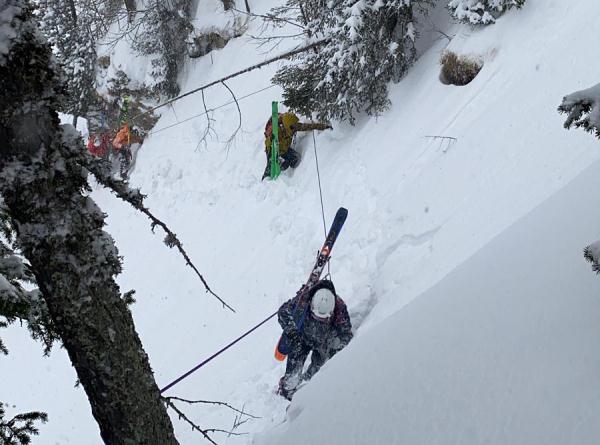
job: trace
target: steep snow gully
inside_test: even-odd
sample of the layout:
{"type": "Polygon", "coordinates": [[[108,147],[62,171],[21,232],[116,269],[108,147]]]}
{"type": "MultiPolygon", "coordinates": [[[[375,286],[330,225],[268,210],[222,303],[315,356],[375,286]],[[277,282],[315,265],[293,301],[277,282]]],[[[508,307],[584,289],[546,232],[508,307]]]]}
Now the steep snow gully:
{"type": "MultiPolygon", "coordinates": [[[[272,359],[279,328],[273,321],[166,393],[193,399],[223,400],[260,418],[250,419],[220,407],[198,405],[186,409],[192,419],[207,428],[234,429],[241,436],[215,435],[218,444],[561,444],[594,444],[600,434],[600,282],[582,258],[582,247],[600,237],[600,211],[594,195],[599,188],[600,143],[582,132],[564,130],[556,108],[564,95],[599,82],[600,60],[594,58],[599,1],[530,0],[521,11],[510,11],[493,26],[476,30],[460,25],[443,25],[444,11],[435,11],[423,29],[426,48],[403,82],[390,86],[391,110],[377,119],[360,119],[355,127],[334,123],[335,130],[316,135],[328,223],[339,206],[349,208],[349,217],[333,252],[332,278],[348,305],[356,333],[355,340],[298,393],[286,414],[287,403],[273,393],[284,366],[272,359]],[[439,56],[446,49],[483,58],[484,67],[474,81],[462,88],[439,82],[439,56]],[[427,135],[454,137],[453,144],[442,145],[427,135]],[[453,39],[435,39],[437,27],[453,39]]],[[[99,188],[92,194],[109,216],[108,231],[114,236],[124,258],[121,288],[138,290],[133,317],[161,387],[264,318],[295,293],[307,275],[323,237],[311,135],[299,139],[302,163],[273,182],[260,182],[264,164],[262,133],[272,100],[280,100],[281,92],[273,87],[240,102],[243,129],[228,148],[223,143],[237,126],[234,103],[211,112],[216,136],[199,145],[207,119],[202,116],[149,137],[140,151],[131,182],[148,195],[148,205],[171,225],[213,288],[238,310],[234,315],[204,294],[191,270],[150,231],[145,219],[99,188]]],[[[3,385],[1,397],[17,410],[45,409],[51,421],[41,428],[40,444],[100,444],[100,439],[87,402],[63,350],[57,349],[47,359],[21,328],[13,327],[5,332],[11,360],[0,360],[0,375],[10,377],[11,387],[3,385]]],[[[224,49],[188,63],[181,77],[183,92],[266,58],[245,36],[230,41],[224,49]]],[[[202,100],[192,95],[164,109],[157,130],[202,112],[202,100]]],[[[228,85],[239,97],[268,86],[274,66],[232,80],[228,85]]],[[[137,59],[118,46],[111,57],[133,76],[147,60],[137,59]]],[[[219,17],[217,0],[199,0],[198,24],[211,17],[219,17]]],[[[202,439],[174,416],[173,421],[182,444],[196,443],[202,439]]],[[[206,91],[209,109],[232,100],[223,87],[206,91]]],[[[273,1],[261,0],[252,9],[266,12],[273,1]]],[[[250,33],[260,25],[250,22],[250,33]]]]}

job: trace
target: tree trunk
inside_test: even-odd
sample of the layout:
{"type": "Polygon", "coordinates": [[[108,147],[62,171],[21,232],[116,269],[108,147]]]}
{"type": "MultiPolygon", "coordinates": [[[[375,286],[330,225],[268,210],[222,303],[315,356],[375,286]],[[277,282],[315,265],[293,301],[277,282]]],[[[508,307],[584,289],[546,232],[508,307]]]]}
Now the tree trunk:
{"type": "Polygon", "coordinates": [[[136,1],[134,0],[124,0],[125,7],[128,12],[128,22],[130,23],[132,22],[135,15],[136,9],[136,1]]]}
{"type": "MultiPolygon", "coordinates": [[[[58,332],[89,400],[103,440],[110,445],[177,445],[172,426],[129,311],[114,280],[121,268],[117,250],[111,237],[103,231],[104,216],[92,200],[82,193],[88,189],[87,174],[77,163],[83,152],[82,141],[60,130],[56,107],[56,76],[51,65],[50,49],[38,40],[29,11],[22,14],[23,23],[15,28],[18,33],[5,60],[0,56],[0,83],[4,86],[0,111],[0,193],[17,233],[17,243],[31,266],[58,332]]],[[[20,3],[8,0],[8,5],[20,3]]]]}
{"type": "Polygon", "coordinates": [[[77,25],[77,14],[74,0],[67,0],[68,5],[71,16],[72,21],[75,28],[77,25]]]}

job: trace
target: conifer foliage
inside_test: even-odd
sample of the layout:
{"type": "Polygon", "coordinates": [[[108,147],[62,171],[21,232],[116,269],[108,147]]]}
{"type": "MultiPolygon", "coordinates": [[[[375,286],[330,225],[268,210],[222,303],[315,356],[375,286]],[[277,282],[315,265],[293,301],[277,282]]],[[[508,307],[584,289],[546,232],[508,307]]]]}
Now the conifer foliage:
{"type": "Polygon", "coordinates": [[[314,112],[320,120],[336,118],[354,123],[356,115],[361,112],[377,116],[387,109],[390,103],[388,96],[388,82],[400,80],[416,58],[415,41],[417,37],[414,22],[417,7],[422,13],[432,3],[428,0],[341,0],[329,2],[321,2],[309,0],[288,0],[287,11],[295,10],[300,12],[296,19],[304,24],[306,35],[315,40],[322,40],[323,44],[317,50],[303,53],[290,65],[279,70],[273,80],[284,88],[284,99],[287,106],[305,115],[309,115],[314,112]]]}
{"type": "Polygon", "coordinates": [[[486,25],[494,23],[499,16],[506,11],[512,8],[521,8],[524,4],[526,0],[449,0],[448,7],[452,16],[460,21],[476,25],[486,25]]]}
{"type": "Polygon", "coordinates": [[[96,97],[96,49],[97,17],[93,14],[89,4],[80,0],[39,0],[38,6],[40,26],[52,47],[63,74],[63,85],[66,94],[61,107],[61,111],[76,116],[85,116],[96,97]]]}
{"type": "Polygon", "coordinates": [[[39,422],[46,423],[48,418],[46,413],[39,412],[30,412],[19,414],[10,419],[5,419],[6,414],[4,406],[0,401],[0,440],[2,445],[29,445],[31,442],[31,437],[40,434],[34,422],[39,422]]]}
{"type": "MultiPolygon", "coordinates": [[[[567,114],[567,118],[564,124],[565,129],[570,129],[573,125],[577,128],[581,128],[585,131],[593,134],[600,139],[600,83],[589,88],[572,93],[564,97],[562,102],[558,109],[561,114],[567,114]]],[[[592,270],[600,274],[600,240],[586,247],[584,251],[584,256],[592,265],[592,270]]]]}
{"type": "Polygon", "coordinates": [[[146,0],[145,10],[143,14],[136,16],[137,24],[140,31],[134,38],[132,47],[141,54],[152,56],[152,75],[155,80],[154,91],[159,94],[163,94],[169,97],[175,97],[179,92],[179,87],[177,81],[178,72],[182,65],[186,54],[186,39],[193,28],[190,19],[191,8],[192,4],[190,0],[146,0]]]}

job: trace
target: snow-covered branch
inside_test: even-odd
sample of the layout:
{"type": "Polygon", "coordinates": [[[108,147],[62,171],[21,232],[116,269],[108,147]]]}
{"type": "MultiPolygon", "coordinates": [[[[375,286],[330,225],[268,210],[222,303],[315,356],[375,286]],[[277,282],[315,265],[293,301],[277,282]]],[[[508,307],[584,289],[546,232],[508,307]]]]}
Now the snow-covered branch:
{"type": "Polygon", "coordinates": [[[486,25],[494,23],[499,16],[507,10],[513,8],[521,8],[524,4],[526,0],[450,0],[447,5],[452,17],[460,21],[476,25],[486,25]]]}
{"type": "Polygon", "coordinates": [[[596,242],[588,246],[584,250],[584,256],[592,265],[592,270],[599,274],[600,274],[600,241],[596,241],[596,242]]]}
{"type": "Polygon", "coordinates": [[[559,112],[568,115],[564,125],[568,129],[574,126],[577,128],[583,128],[585,131],[594,133],[600,139],[600,83],[590,88],[575,92],[563,98],[562,104],[558,107],[559,112]]]}

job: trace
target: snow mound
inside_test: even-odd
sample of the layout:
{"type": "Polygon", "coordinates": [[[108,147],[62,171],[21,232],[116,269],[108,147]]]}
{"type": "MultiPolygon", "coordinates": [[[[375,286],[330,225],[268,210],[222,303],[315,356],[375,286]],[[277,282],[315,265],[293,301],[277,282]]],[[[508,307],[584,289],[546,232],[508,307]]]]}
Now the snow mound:
{"type": "Polygon", "coordinates": [[[600,163],[596,163],[565,188],[508,229],[427,292],[352,343],[296,394],[288,412],[287,421],[254,441],[255,445],[362,444],[503,444],[590,445],[598,444],[600,405],[600,281],[583,259],[581,247],[600,233],[600,207],[587,204],[597,199],[600,163]]]}

